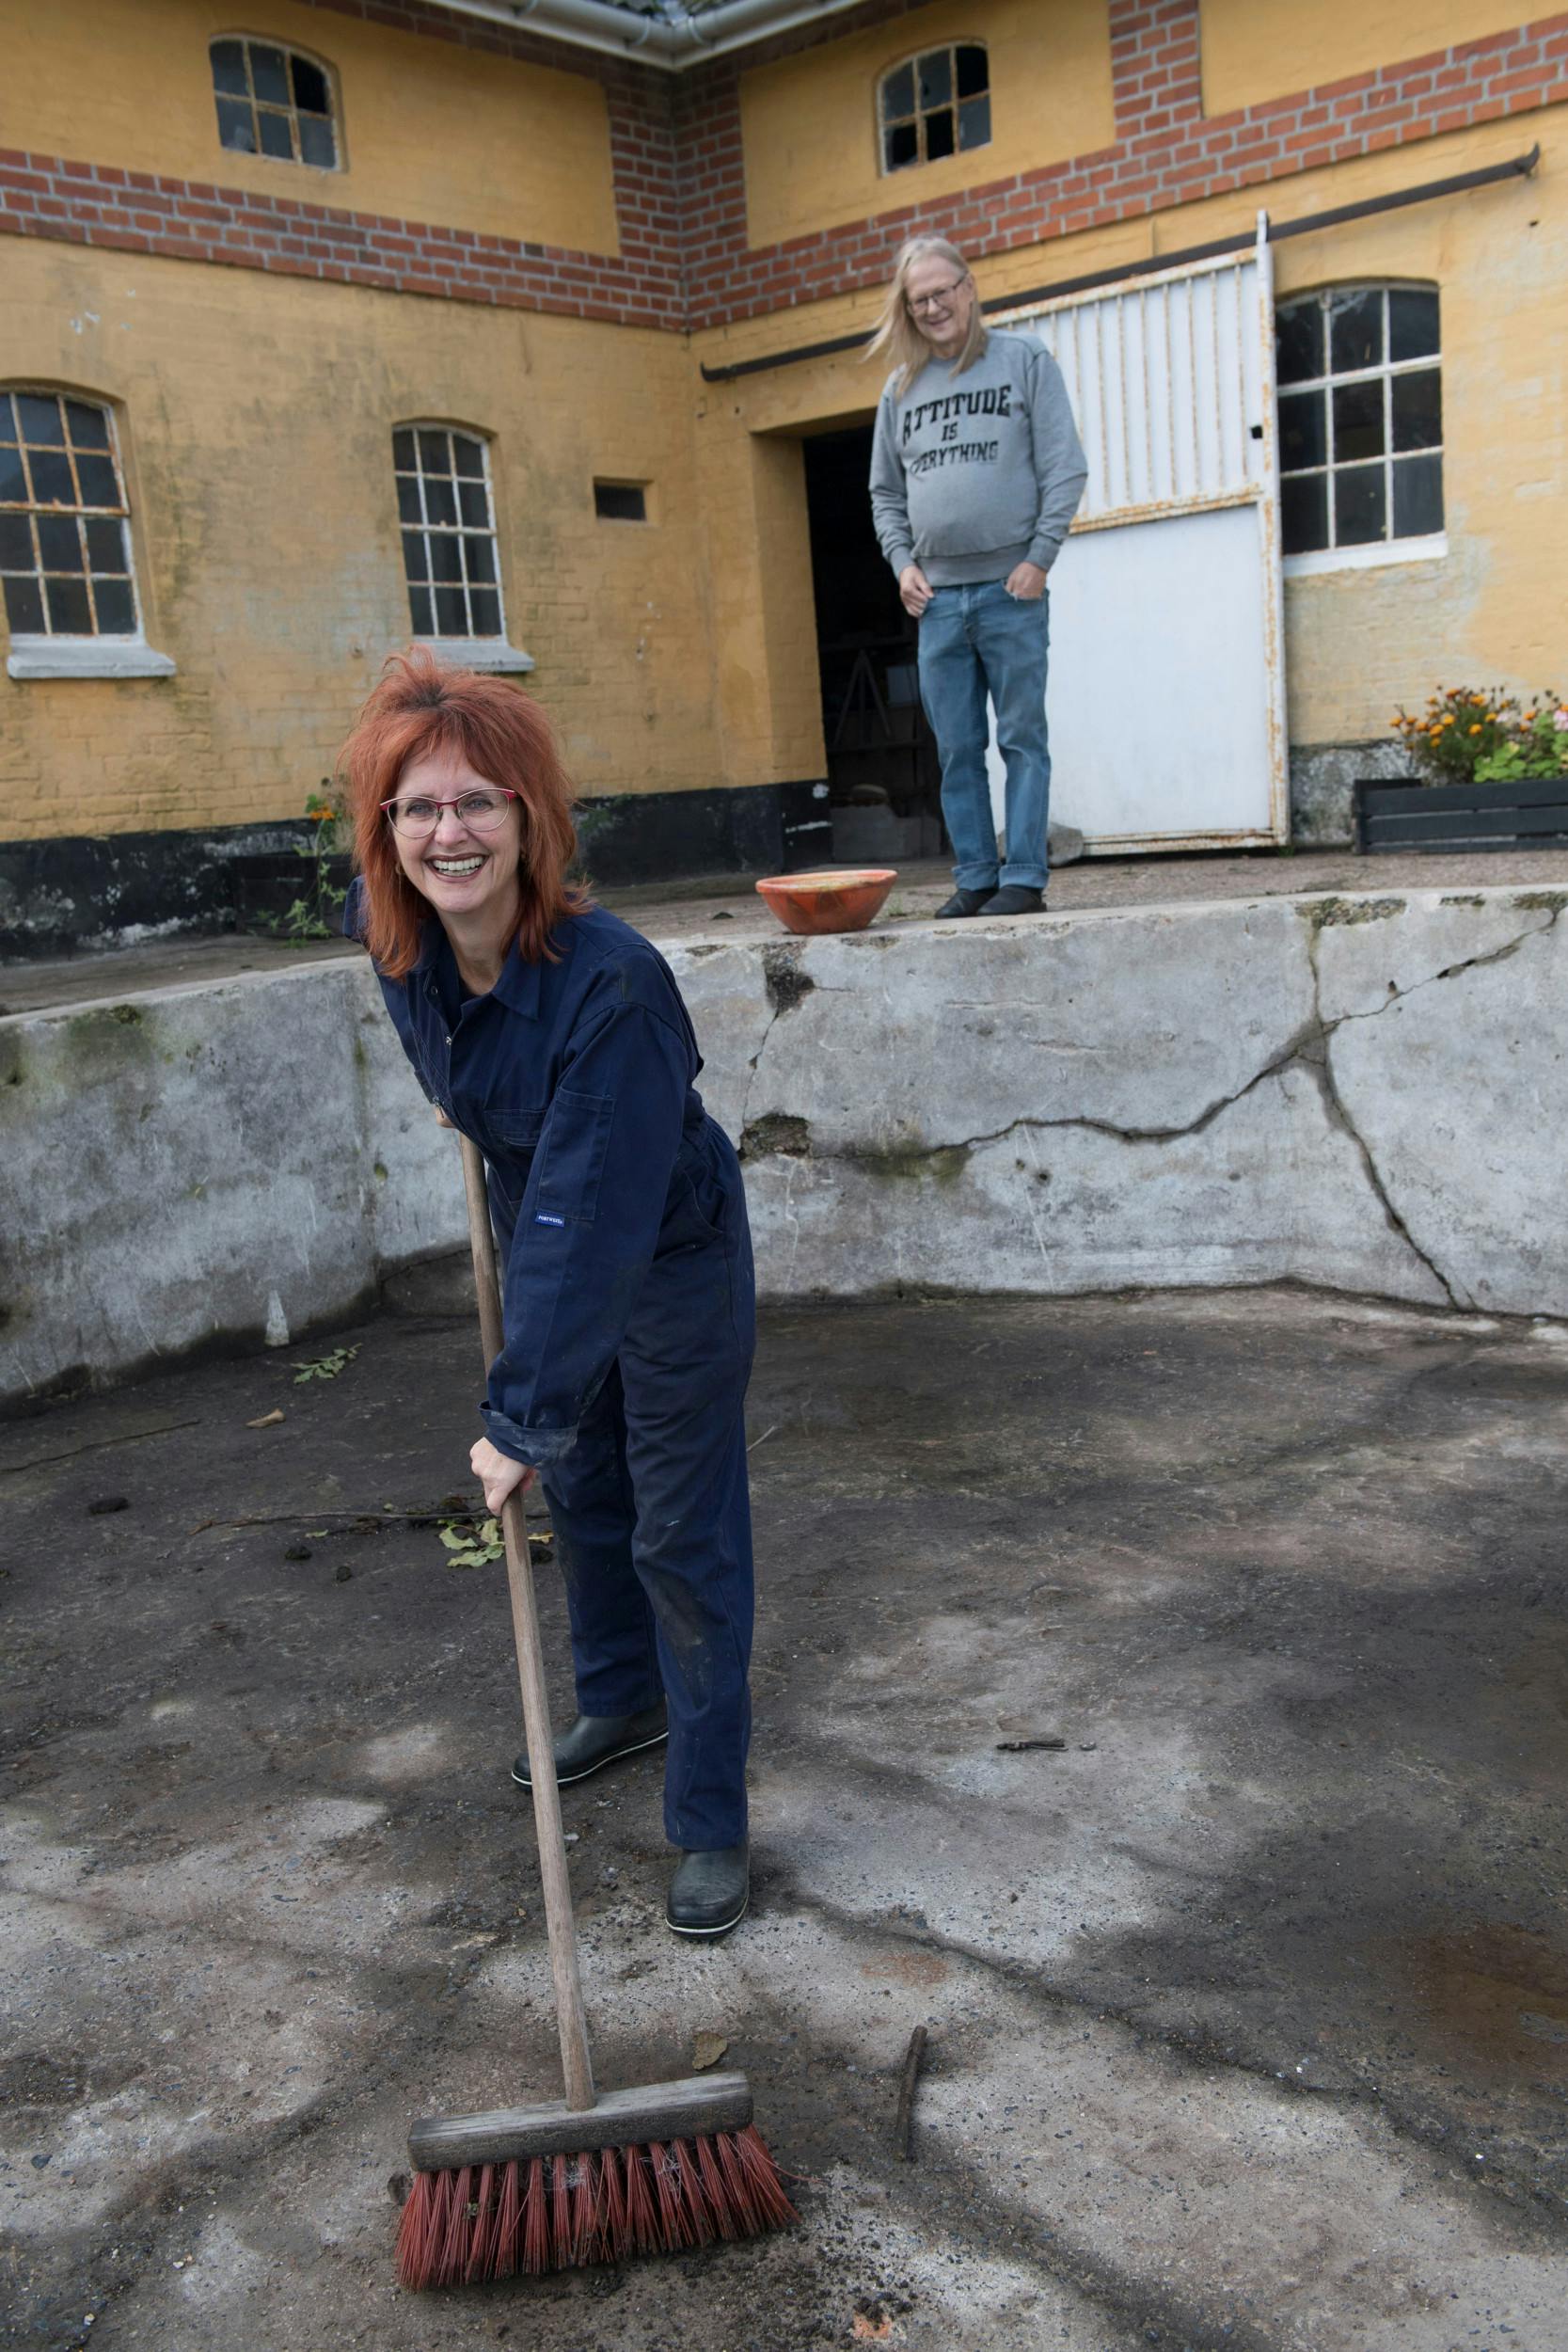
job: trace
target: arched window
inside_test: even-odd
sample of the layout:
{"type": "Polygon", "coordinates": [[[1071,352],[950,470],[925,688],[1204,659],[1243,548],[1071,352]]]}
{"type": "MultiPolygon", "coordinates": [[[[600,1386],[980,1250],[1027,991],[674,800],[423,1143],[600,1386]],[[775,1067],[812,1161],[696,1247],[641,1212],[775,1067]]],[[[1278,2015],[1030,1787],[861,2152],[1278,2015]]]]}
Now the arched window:
{"type": "Polygon", "coordinates": [[[213,40],[210,54],[220,144],[228,150],[333,170],[339,167],[339,148],[330,76],[324,65],[303,54],[260,39],[235,36],[213,40]]]}
{"type": "Polygon", "coordinates": [[[60,637],[135,636],[138,626],[127,505],[110,411],[102,405],[53,391],[0,391],[0,567],[8,620],[12,634],[60,637]]]}
{"type": "Polygon", "coordinates": [[[499,639],[505,635],[488,447],[477,434],[436,424],[412,424],[394,431],[394,464],[405,576],[414,634],[423,638],[499,639]]]}
{"type": "Polygon", "coordinates": [[[1276,308],[1276,376],[1283,550],[1287,555],[1375,547],[1398,540],[1435,537],[1444,528],[1439,294],[1433,287],[1361,284],[1328,289],[1284,302],[1276,308]]]}
{"type": "Polygon", "coordinates": [[[899,64],[884,74],[879,87],[879,118],[883,168],[886,173],[987,145],[991,138],[988,54],[983,43],[960,42],[935,48],[899,64]]]}

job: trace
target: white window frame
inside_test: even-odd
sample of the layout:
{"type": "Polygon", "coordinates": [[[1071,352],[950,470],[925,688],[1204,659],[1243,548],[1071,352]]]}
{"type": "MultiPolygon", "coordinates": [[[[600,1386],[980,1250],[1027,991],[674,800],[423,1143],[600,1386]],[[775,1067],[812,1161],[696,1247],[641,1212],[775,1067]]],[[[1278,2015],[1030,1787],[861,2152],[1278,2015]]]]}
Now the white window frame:
{"type": "Polygon", "coordinates": [[[1447,453],[1445,441],[1418,452],[1396,453],[1393,447],[1390,387],[1395,376],[1436,369],[1441,388],[1443,367],[1440,288],[1430,281],[1374,278],[1349,281],[1285,296],[1276,302],[1276,314],[1314,299],[1324,305],[1324,374],[1276,386],[1275,404],[1300,394],[1316,393],[1323,398],[1327,456],[1322,468],[1281,469],[1281,484],[1322,476],[1326,485],[1326,512],[1331,534],[1336,527],[1334,487],[1338,472],[1380,460],[1336,461],[1333,453],[1333,394],[1341,386],[1380,381],[1384,389],[1385,536],[1379,539],[1295,551],[1282,556],[1282,575],[1288,580],[1446,558],[1449,548],[1446,527],[1434,532],[1394,536],[1393,467],[1405,457],[1433,456],[1442,465],[1447,453]],[[1384,358],[1372,368],[1334,372],[1327,305],[1334,296],[1375,292],[1384,298],[1384,358]],[[1438,346],[1433,352],[1397,361],[1390,358],[1388,297],[1397,293],[1432,294],[1439,300],[1438,346]]]}
{"type": "Polygon", "coordinates": [[[329,174],[341,173],[347,168],[341,97],[336,72],[326,59],[277,35],[233,30],[213,34],[208,42],[208,60],[219,149],[225,155],[239,155],[254,161],[329,174]],[[288,119],[293,152],[288,157],[271,155],[259,145],[250,150],[230,147],[223,139],[220,102],[240,100],[239,92],[219,91],[215,83],[214,51],[225,43],[237,43],[244,54],[246,86],[245,98],[259,134],[259,114],[265,113],[288,119]],[[290,91],[288,106],[257,96],[250,51],[253,46],[277,51],[285,57],[290,91]],[[325,119],[300,107],[293,95],[293,61],[297,58],[321,74],[327,91],[328,109],[325,119]],[[303,155],[300,127],[302,112],[310,119],[325,119],[331,126],[334,161],[325,165],[303,155]]]}
{"type": "MultiPolygon", "coordinates": [[[[7,674],[17,681],[85,678],[124,678],[174,675],[176,663],[148,644],[145,634],[125,469],[119,443],[119,421],[113,404],[85,389],[55,384],[0,383],[0,396],[59,401],[91,408],[103,419],[119,498],[116,507],[48,504],[32,500],[8,503],[4,512],[24,515],[28,520],[62,518],[118,522],[122,535],[125,572],[103,576],[127,580],[135,625],[130,630],[83,633],[55,630],[50,624],[41,554],[38,572],[46,627],[40,631],[9,629],[7,674]]],[[[94,577],[84,551],[84,580],[94,577]]]]}
{"type": "Polygon", "coordinates": [[[393,429],[394,482],[399,512],[399,543],[404,592],[414,640],[454,665],[492,672],[527,673],[536,667],[532,657],[507,641],[505,597],[497,518],[490,436],[472,425],[437,419],[403,420],[393,429]],[[473,615],[471,597],[475,589],[496,595],[499,628],[494,634],[445,633],[436,630],[436,592],[439,587],[461,587],[470,633],[473,615]],[[436,581],[430,550],[436,540],[486,540],[491,551],[494,576],[491,581],[470,580],[464,553],[461,581],[436,581]],[[451,482],[458,520],[432,519],[425,485],[428,479],[451,482]],[[426,475],[421,434],[446,436],[452,463],[451,474],[426,475]],[[455,436],[476,444],[482,453],[483,476],[459,476],[451,444],[455,436]],[[485,516],[483,525],[462,519],[460,485],[483,480],[485,516]],[[410,533],[424,541],[427,578],[421,581],[409,576],[407,542],[410,533]],[[413,596],[421,589],[430,600],[431,629],[420,628],[413,596]],[[415,461],[412,469],[401,464],[400,441],[404,435],[412,437],[415,461]],[[414,485],[418,517],[404,511],[408,497],[404,485],[414,485]]]}
{"type": "Polygon", "coordinates": [[[988,40],[969,36],[936,40],[895,61],[879,75],[876,87],[875,119],[879,169],[882,177],[891,178],[932,163],[948,162],[981,151],[994,142],[993,88],[990,79],[990,46],[988,40]],[[949,56],[950,94],[945,105],[923,107],[920,101],[920,69],[924,60],[945,51],[949,56]],[[960,101],[958,89],[958,51],[971,48],[979,49],[986,57],[986,87],[960,101]],[[928,117],[950,109],[954,119],[954,146],[948,154],[933,158],[926,153],[926,124],[928,117]],[[987,137],[966,148],[960,142],[960,106],[983,96],[987,103],[987,137]],[[908,69],[912,72],[913,112],[900,114],[890,120],[885,111],[884,92],[895,75],[908,69]],[[919,152],[899,165],[889,162],[887,152],[888,132],[910,122],[915,126],[919,152]]]}

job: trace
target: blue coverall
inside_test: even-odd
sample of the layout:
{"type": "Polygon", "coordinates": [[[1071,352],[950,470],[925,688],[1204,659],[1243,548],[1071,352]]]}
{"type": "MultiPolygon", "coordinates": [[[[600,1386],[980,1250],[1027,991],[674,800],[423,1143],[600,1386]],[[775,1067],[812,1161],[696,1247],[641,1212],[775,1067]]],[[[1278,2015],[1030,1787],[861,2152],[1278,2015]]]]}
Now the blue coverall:
{"type": "MultiPolygon", "coordinates": [[[[538,1469],[564,1567],[579,1711],[599,1716],[629,1714],[669,1701],[665,1826],[670,1843],[688,1851],[733,1847],[745,1837],[753,1568],[742,1406],[754,1346],[754,1291],[749,1226],[737,1157],[693,1088],[702,1058],[673,977],[657,950],[615,916],[598,909],[562,920],[551,937],[560,961],[524,962],[515,945],[491,993],[467,999],[441,924],[428,919],[418,964],[403,982],[380,979],[388,1010],[426,1094],[483,1151],[501,1264],[505,1343],[480,1410],[498,1451],[538,1469]]],[[[352,898],[344,928],[359,929],[352,898]]]]}

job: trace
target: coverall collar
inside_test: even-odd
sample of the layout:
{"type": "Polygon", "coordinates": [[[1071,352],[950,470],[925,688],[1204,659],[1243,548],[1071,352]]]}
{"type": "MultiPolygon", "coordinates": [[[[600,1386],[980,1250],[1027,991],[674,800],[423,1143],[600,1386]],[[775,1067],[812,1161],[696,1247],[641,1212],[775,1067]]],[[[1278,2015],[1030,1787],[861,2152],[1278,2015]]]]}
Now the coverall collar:
{"type": "MultiPolygon", "coordinates": [[[[541,962],[526,962],[515,939],[491,994],[496,999],[530,1020],[539,1019],[543,970],[541,962]]],[[[435,972],[447,938],[438,917],[431,916],[424,921],[415,972],[423,977],[435,972]]],[[[573,950],[570,922],[560,925],[551,934],[550,946],[569,959],[573,950]]]]}

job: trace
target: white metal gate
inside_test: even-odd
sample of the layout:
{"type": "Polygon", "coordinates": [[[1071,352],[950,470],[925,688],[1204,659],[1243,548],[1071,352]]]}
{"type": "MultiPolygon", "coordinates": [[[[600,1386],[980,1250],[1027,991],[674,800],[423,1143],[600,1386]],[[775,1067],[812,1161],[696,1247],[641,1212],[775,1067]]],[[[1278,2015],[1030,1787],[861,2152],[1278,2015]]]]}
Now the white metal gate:
{"type": "MultiPolygon", "coordinates": [[[[1262,216],[1256,248],[997,318],[997,324],[1038,334],[1061,367],[1090,469],[1084,504],[1051,577],[1049,709],[1054,820],[1081,830],[1091,852],[1283,843],[1289,836],[1271,258],[1262,216]]],[[[1003,772],[992,737],[991,788],[1001,822],[1003,772]]]]}

